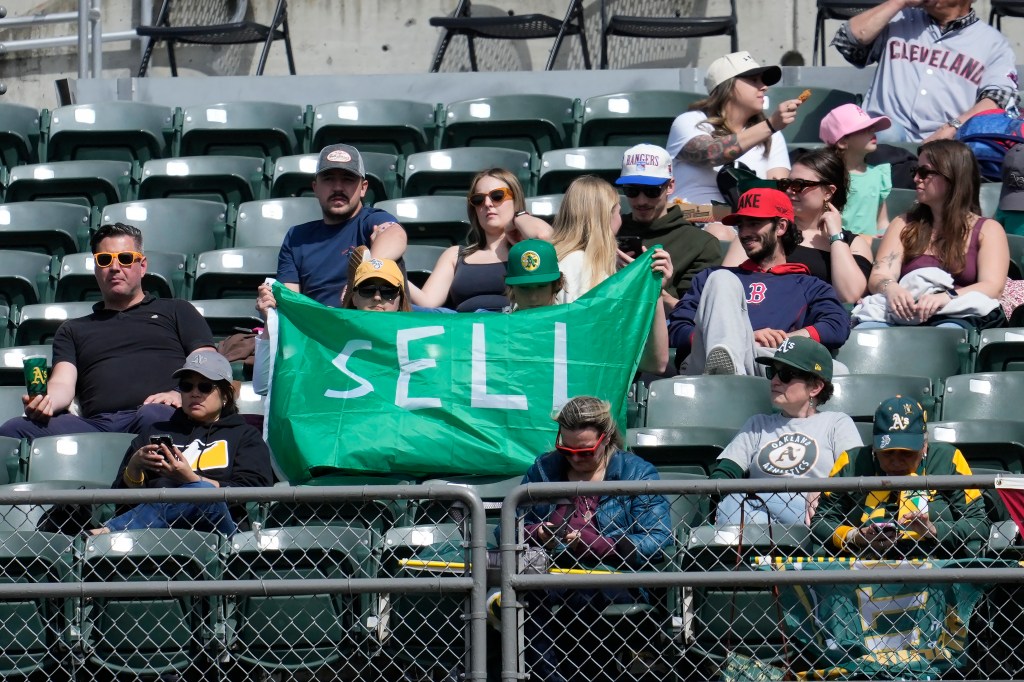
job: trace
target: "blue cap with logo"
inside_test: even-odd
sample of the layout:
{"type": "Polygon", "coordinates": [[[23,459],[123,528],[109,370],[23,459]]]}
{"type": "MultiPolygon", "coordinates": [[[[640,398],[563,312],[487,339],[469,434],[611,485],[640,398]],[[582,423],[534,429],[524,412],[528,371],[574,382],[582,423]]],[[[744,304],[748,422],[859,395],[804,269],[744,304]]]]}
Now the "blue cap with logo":
{"type": "Polygon", "coordinates": [[[873,446],[875,450],[898,449],[921,451],[925,445],[927,415],[920,403],[914,399],[897,395],[882,402],[876,411],[873,430],[873,446]]]}

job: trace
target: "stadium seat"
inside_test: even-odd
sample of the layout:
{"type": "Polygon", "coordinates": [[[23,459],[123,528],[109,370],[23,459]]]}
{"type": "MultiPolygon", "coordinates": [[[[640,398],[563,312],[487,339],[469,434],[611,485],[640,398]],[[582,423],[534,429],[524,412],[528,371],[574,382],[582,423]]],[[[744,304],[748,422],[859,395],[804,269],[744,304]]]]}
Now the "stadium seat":
{"type": "MultiPolygon", "coordinates": [[[[102,297],[95,275],[94,257],[91,253],[66,254],[59,263],[54,300],[58,302],[99,301],[102,297]]],[[[186,254],[151,251],[146,249],[147,270],[142,281],[143,290],[162,298],[180,297],[184,292],[186,279],[187,259],[186,254]]]]}
{"type": "Polygon", "coordinates": [[[403,258],[406,270],[406,274],[409,281],[417,286],[422,287],[433,270],[445,247],[431,244],[411,243],[407,247],[403,258]]]}
{"type": "Polygon", "coordinates": [[[971,363],[967,332],[959,329],[920,326],[916,327],[895,327],[879,329],[853,329],[846,343],[839,350],[836,359],[845,364],[852,374],[894,374],[929,377],[935,386],[946,377],[969,370],[971,363]]]}
{"type": "MultiPolygon", "coordinates": [[[[261,674],[300,670],[313,672],[321,666],[343,660],[365,650],[368,643],[367,618],[371,616],[372,594],[350,595],[336,593],[281,596],[241,596],[229,598],[227,612],[227,646],[237,660],[258,670],[248,679],[258,679],[261,674]]],[[[374,531],[358,527],[310,524],[302,527],[262,529],[258,532],[242,532],[233,536],[226,554],[224,578],[228,580],[330,580],[377,578],[372,550],[380,543],[374,531]]]]}
{"type": "Polygon", "coordinates": [[[280,248],[287,231],[293,226],[311,221],[323,219],[323,214],[319,203],[314,197],[298,197],[250,202],[243,204],[239,207],[235,230],[234,246],[238,248],[258,246],[272,246],[280,248]]]}
{"type": "Polygon", "coordinates": [[[134,438],[134,434],[94,432],[69,435],[37,437],[32,442],[29,449],[26,482],[31,483],[50,481],[75,481],[88,487],[109,488],[116,478],[126,451],[134,438]]]}
{"type": "Polygon", "coordinates": [[[184,109],[179,156],[240,155],[275,160],[279,157],[301,152],[303,142],[299,135],[304,130],[302,109],[296,105],[274,102],[231,102],[217,104],[188,106],[184,109]]]}
{"type": "Polygon", "coordinates": [[[567,147],[573,145],[574,127],[574,99],[552,95],[537,95],[515,94],[492,96],[452,102],[445,107],[442,148],[475,147],[494,147],[516,149],[538,156],[549,150],[567,147]]]}
{"type": "Polygon", "coordinates": [[[49,301],[52,295],[51,276],[51,257],[47,255],[22,251],[4,250],[0,249],[0,302],[11,308],[15,306],[21,307],[25,305],[49,301]]]}
{"type": "Polygon", "coordinates": [[[17,438],[0,436],[0,485],[4,485],[18,482],[21,478],[21,462],[22,440],[17,438]]]}
{"type": "MultiPolygon", "coordinates": [[[[193,595],[180,597],[91,598],[76,600],[74,612],[77,616],[75,635],[80,636],[89,662],[106,672],[137,679],[142,675],[157,676],[180,675],[197,679],[211,679],[214,672],[210,657],[218,608],[213,598],[193,595]]],[[[220,577],[219,548],[220,538],[214,534],[179,529],[147,529],[98,535],[86,540],[79,564],[83,583],[128,582],[207,581],[220,577]]]]}
{"type": "Polygon", "coordinates": [[[34,345],[50,343],[58,327],[66,320],[84,316],[92,313],[94,304],[90,302],[73,302],[69,303],[50,303],[30,305],[21,308],[18,312],[18,318],[14,336],[14,345],[34,345]]]}
{"type": "MultiPolygon", "coordinates": [[[[0,348],[0,386],[19,386],[24,388],[26,383],[24,373],[24,358],[28,356],[45,356],[47,360],[47,366],[52,366],[52,347],[48,344],[32,345],[0,348]]],[[[0,424],[8,417],[6,415],[0,414],[0,424]]]]}
{"type": "Polygon", "coordinates": [[[846,21],[863,11],[880,3],[883,0],[817,0],[817,14],[815,20],[815,28],[812,52],[814,66],[819,65],[819,55],[821,67],[826,65],[826,48],[829,40],[825,32],[825,20],[832,20],[846,21]]]}
{"type": "Polygon", "coordinates": [[[541,157],[540,170],[537,187],[537,194],[564,193],[572,180],[581,175],[597,175],[612,183],[620,176],[623,155],[627,147],[580,147],[578,148],[554,150],[546,153],[541,157]]]}
{"type": "MultiPolygon", "coordinates": [[[[465,476],[452,476],[426,479],[422,481],[422,485],[448,485],[471,489],[481,498],[489,522],[497,524],[500,519],[502,503],[509,493],[522,482],[522,476],[512,476],[469,475],[465,476]]],[[[432,523],[461,523],[469,518],[468,512],[462,505],[449,500],[431,501],[424,500],[418,507],[412,510],[412,523],[418,525],[432,523]]]]}
{"type": "Polygon", "coordinates": [[[1024,373],[1014,372],[995,372],[965,374],[948,377],[944,383],[941,407],[941,417],[942,421],[999,420],[1024,421],[1021,407],[1024,403],[1024,373]]]}
{"type": "Polygon", "coordinates": [[[10,172],[5,198],[6,202],[35,201],[57,201],[101,209],[107,205],[130,199],[133,192],[132,166],[129,162],[94,160],[66,161],[15,167],[10,172]]]}
{"type": "Polygon", "coordinates": [[[40,112],[32,107],[10,103],[1,103],[0,108],[0,166],[13,167],[38,161],[39,126],[40,112]]]}
{"type": "Polygon", "coordinates": [[[203,156],[153,160],[146,162],[142,169],[138,199],[173,198],[188,198],[214,201],[237,208],[241,203],[263,198],[263,187],[266,181],[263,161],[245,156],[203,156]]]}
{"type": "Polygon", "coordinates": [[[928,424],[929,442],[949,443],[959,448],[970,466],[1008,471],[1017,474],[1024,473],[1024,422],[986,419],[966,421],[936,421],[928,424]]]}
{"type": "Polygon", "coordinates": [[[265,409],[264,396],[256,394],[253,389],[251,380],[240,384],[236,401],[236,406],[240,414],[245,415],[263,415],[265,409]]]}
{"type": "Polygon", "coordinates": [[[25,384],[22,373],[22,379],[21,384],[0,386],[0,424],[10,419],[24,416],[24,405],[22,401],[22,396],[26,393],[25,384]]]}
{"type": "MultiPolygon", "coordinates": [[[[271,197],[279,198],[309,196],[313,195],[312,185],[315,175],[319,154],[306,154],[279,158],[275,164],[271,189],[271,197]]],[[[363,198],[363,204],[372,206],[375,202],[398,196],[398,157],[392,154],[361,151],[368,185],[366,194],[363,198]]]]}
{"type": "Polygon", "coordinates": [[[359,99],[318,104],[314,109],[310,151],[317,154],[326,146],[341,142],[353,145],[362,153],[375,152],[403,156],[432,149],[436,132],[435,115],[435,105],[417,101],[385,99],[359,99]]]}
{"type": "MultiPolygon", "coordinates": [[[[672,520],[671,525],[674,536],[680,548],[684,551],[691,530],[707,523],[710,504],[710,499],[708,495],[700,494],[669,494],[671,516],[672,520]]],[[[698,471],[683,471],[672,468],[667,470],[658,468],[659,478],[666,481],[708,481],[707,475],[698,471]]]]}
{"type": "Polygon", "coordinates": [[[49,113],[48,137],[45,144],[48,161],[92,160],[106,160],[144,163],[149,160],[169,156],[174,139],[174,111],[171,107],[141,102],[112,100],[104,102],[62,106],[49,113]]]}
{"type": "Polygon", "coordinates": [[[833,109],[843,104],[859,102],[859,96],[851,92],[821,87],[787,86],[776,85],[770,87],[764,101],[764,109],[767,114],[774,112],[780,102],[796,98],[806,89],[810,89],[812,94],[801,106],[795,122],[783,129],[782,133],[787,142],[821,143],[819,130],[821,120],[833,109]]]}
{"type": "Polygon", "coordinates": [[[1024,279],[1024,235],[1007,233],[1007,238],[1010,254],[1010,264],[1008,270],[1008,276],[1012,279],[1024,279]]]}
{"type": "MultiPolygon", "coordinates": [[[[381,533],[406,522],[408,515],[408,504],[407,500],[380,499],[349,502],[311,503],[273,503],[266,506],[264,527],[299,527],[307,525],[328,525],[355,526],[381,533]]],[[[397,476],[382,476],[350,474],[326,467],[314,467],[312,477],[304,481],[290,481],[292,485],[319,487],[351,487],[411,485],[415,481],[397,476]]]]}
{"type": "Polygon", "coordinates": [[[1010,329],[989,329],[981,331],[978,352],[975,362],[974,369],[979,372],[1016,371],[1024,370],[1024,330],[1010,329]]]}
{"type": "Polygon", "coordinates": [[[589,97],[583,104],[582,121],[578,146],[630,146],[643,143],[657,144],[664,147],[667,142],[668,133],[675,118],[688,110],[689,106],[700,99],[702,95],[674,90],[652,90],[646,91],[625,92],[589,97]]]}
{"type": "Polygon", "coordinates": [[[564,194],[548,194],[526,198],[527,209],[530,214],[551,223],[560,208],[564,198],[564,194]]]}
{"type": "Polygon", "coordinates": [[[630,16],[611,14],[605,0],[601,0],[600,7],[601,25],[601,69],[608,69],[608,36],[618,36],[631,39],[642,38],[685,41],[698,38],[714,36],[730,36],[730,52],[738,52],[737,17],[736,0],[729,0],[730,14],[726,16],[679,16],[678,9],[674,16],[630,16]]]}
{"type": "Polygon", "coordinates": [[[982,216],[991,218],[995,216],[998,206],[1003,185],[999,182],[981,182],[979,194],[979,199],[982,216]]]}
{"type": "Polygon", "coordinates": [[[457,196],[418,196],[401,199],[378,202],[375,207],[388,212],[395,216],[406,231],[410,242],[448,246],[463,243],[469,233],[470,225],[467,213],[467,203],[465,199],[457,196]]]}
{"type": "Polygon", "coordinates": [[[528,195],[532,194],[532,156],[527,152],[489,147],[474,147],[418,153],[407,156],[404,177],[403,196],[408,197],[441,194],[465,197],[469,192],[471,179],[479,172],[489,168],[504,168],[515,174],[528,195]]]}
{"type": "Polygon", "coordinates": [[[835,375],[832,382],[834,389],[833,396],[825,403],[818,406],[818,411],[831,411],[845,413],[858,422],[873,422],[875,412],[883,400],[899,395],[915,399],[932,414],[931,407],[935,405],[936,399],[933,392],[931,378],[915,376],[862,374],[835,375]]]}
{"type": "Polygon", "coordinates": [[[142,232],[144,249],[176,253],[195,254],[223,247],[228,239],[226,232],[226,206],[218,202],[179,198],[153,199],[109,205],[102,212],[101,224],[121,222],[135,226],[142,232]]]}
{"type": "Polygon", "coordinates": [[[627,430],[629,449],[661,468],[665,467],[698,466],[707,474],[713,469],[717,457],[751,415],[773,412],[768,381],[760,377],[706,375],[655,380],[651,382],[646,403],[645,427],[627,430]]]}
{"type": "Polygon", "coordinates": [[[215,299],[240,298],[251,302],[255,299],[257,287],[268,277],[276,277],[279,247],[265,246],[218,250],[198,254],[191,295],[194,299],[215,299]]]}
{"type": "Polygon", "coordinates": [[[916,204],[916,195],[915,191],[911,189],[893,188],[890,192],[889,196],[885,199],[887,214],[890,220],[906,213],[916,204]]]}
{"type": "Polygon", "coordinates": [[[219,340],[236,333],[241,329],[250,329],[264,326],[264,322],[254,307],[252,296],[248,299],[193,299],[191,303],[207,321],[215,338],[219,340]]]}
{"type": "Polygon", "coordinates": [[[90,208],[78,205],[47,201],[36,202],[26,201],[0,205],[0,248],[36,251],[60,257],[78,251],[79,243],[87,243],[91,217],[90,208]]]}

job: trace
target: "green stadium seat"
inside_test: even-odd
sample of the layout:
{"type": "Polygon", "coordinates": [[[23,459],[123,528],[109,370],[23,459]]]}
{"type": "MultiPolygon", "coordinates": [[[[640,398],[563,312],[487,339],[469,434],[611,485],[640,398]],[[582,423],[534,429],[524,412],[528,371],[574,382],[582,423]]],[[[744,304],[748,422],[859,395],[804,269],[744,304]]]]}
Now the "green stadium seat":
{"type": "Polygon", "coordinates": [[[999,182],[982,182],[979,193],[979,200],[982,213],[983,216],[991,218],[995,216],[998,209],[999,200],[1003,185],[999,182]]]}
{"type": "Polygon", "coordinates": [[[81,317],[92,313],[94,304],[90,302],[73,302],[69,303],[50,303],[30,305],[21,308],[18,312],[17,325],[14,336],[14,345],[33,345],[50,343],[57,329],[65,320],[81,317]]]}
{"type": "Polygon", "coordinates": [[[193,299],[191,303],[207,321],[215,338],[220,340],[238,332],[239,329],[250,329],[264,326],[264,322],[253,305],[253,297],[247,299],[193,299]]]}
{"type": "MultiPolygon", "coordinates": [[[[403,500],[363,500],[355,502],[312,503],[275,503],[268,505],[263,513],[265,518],[264,527],[297,527],[311,524],[320,525],[358,526],[380,533],[406,522],[408,515],[408,503],[403,500]]],[[[313,477],[304,481],[291,481],[292,485],[319,487],[352,487],[409,485],[415,481],[395,476],[381,476],[350,474],[326,467],[317,467],[312,471],[313,477]]]]}
{"type": "Polygon", "coordinates": [[[537,190],[538,195],[564,192],[574,178],[583,175],[596,175],[613,183],[620,176],[623,156],[627,147],[584,147],[554,150],[544,154],[541,158],[537,190]]]}
{"type": "Polygon", "coordinates": [[[945,379],[942,396],[941,417],[942,421],[993,420],[1024,421],[1024,416],[1020,409],[1024,402],[1024,373],[1012,372],[995,372],[991,373],[976,373],[951,376],[945,379]]]}
{"type": "Polygon", "coordinates": [[[141,102],[114,101],[62,106],[50,112],[48,135],[46,142],[47,161],[93,160],[106,160],[144,163],[151,159],[164,157],[170,154],[174,138],[174,110],[170,107],[141,102]]]}
{"type": "Polygon", "coordinates": [[[0,250],[0,302],[11,308],[48,301],[51,297],[51,257],[43,254],[20,251],[0,250]]]}
{"type": "Polygon", "coordinates": [[[515,94],[486,97],[451,102],[445,107],[442,148],[475,147],[494,147],[516,149],[538,156],[547,151],[572,145],[574,129],[574,99],[552,95],[515,94]]]}
{"type": "Polygon", "coordinates": [[[257,287],[268,277],[276,277],[279,247],[264,246],[220,250],[201,253],[197,259],[191,297],[198,299],[215,299],[240,298],[251,302],[255,299],[257,287]]]}
{"type": "Polygon", "coordinates": [[[346,143],[355,146],[361,153],[372,152],[406,156],[433,148],[436,131],[435,116],[435,105],[407,100],[377,99],[362,99],[325,103],[315,106],[313,114],[312,139],[310,151],[318,154],[323,147],[337,143],[346,143]]]}
{"type": "MultiPolygon", "coordinates": [[[[48,366],[52,366],[52,347],[48,344],[40,344],[0,348],[0,386],[12,386],[25,387],[24,367],[23,362],[25,357],[41,355],[46,357],[48,366]]],[[[8,417],[0,414],[0,423],[8,417]]]]}
{"type": "Polygon", "coordinates": [[[88,487],[109,488],[115,479],[126,451],[135,437],[134,434],[94,432],[69,435],[39,437],[34,439],[29,447],[27,482],[34,483],[48,481],[75,481],[88,487]]]}
{"type": "MultiPolygon", "coordinates": [[[[89,664],[101,668],[98,673],[138,679],[141,675],[156,676],[180,675],[197,679],[211,679],[215,671],[207,652],[212,649],[218,614],[217,603],[213,598],[202,596],[111,598],[82,599],[76,602],[77,621],[74,635],[82,637],[89,664]]],[[[86,540],[79,564],[83,583],[124,582],[209,581],[220,577],[219,540],[218,535],[189,530],[165,529],[147,529],[98,535],[86,540]]]]}
{"type": "Polygon", "coordinates": [[[448,246],[463,243],[469,234],[470,226],[467,210],[467,203],[464,198],[453,196],[417,196],[379,202],[374,207],[391,213],[405,229],[410,242],[448,246]]]}
{"type": "Polygon", "coordinates": [[[80,243],[87,243],[91,218],[90,208],[79,205],[45,201],[37,202],[25,201],[0,205],[0,248],[35,251],[58,256],[78,251],[80,243]]]}
{"type": "MultiPolygon", "coordinates": [[[[801,105],[795,122],[783,129],[782,133],[787,142],[797,142],[820,143],[819,132],[821,120],[833,109],[843,104],[859,102],[860,96],[845,90],[816,87],[811,88],[811,96],[801,105]]],[[[764,108],[767,113],[774,112],[780,102],[797,98],[806,88],[802,86],[776,86],[770,87],[765,97],[764,108]]]]}
{"type": "Polygon", "coordinates": [[[1024,560],[1024,545],[1021,541],[1021,534],[1015,522],[1010,519],[993,524],[990,530],[987,552],[987,556],[994,558],[1007,558],[1017,561],[1024,560]]]}
{"type": "Polygon", "coordinates": [[[818,411],[831,411],[845,413],[857,422],[873,422],[875,412],[883,400],[899,395],[915,399],[931,413],[936,401],[931,381],[928,377],[892,375],[855,374],[836,375],[833,379],[834,394],[826,403],[818,406],[818,411]]]}
{"type": "Polygon", "coordinates": [[[1008,270],[1010,279],[1024,279],[1024,235],[1014,234],[1006,234],[1010,253],[1010,264],[1008,270]]]}
{"type": "Polygon", "coordinates": [[[952,444],[959,448],[970,466],[1008,471],[1017,474],[1024,473],[1024,422],[982,419],[966,421],[935,421],[928,424],[929,442],[939,442],[952,444]]]}
{"type": "Polygon", "coordinates": [[[264,164],[261,160],[245,156],[203,156],[150,160],[143,165],[138,193],[138,199],[173,198],[189,198],[213,201],[237,208],[241,203],[262,198],[265,179],[264,164]]]}
{"type": "Polygon", "coordinates": [[[57,201],[101,209],[107,205],[130,199],[133,191],[132,165],[128,162],[96,160],[66,161],[16,167],[10,170],[5,198],[6,202],[35,201],[57,201]]]}
{"type": "Polygon", "coordinates": [[[276,102],[231,102],[205,105],[195,105],[184,108],[179,156],[240,155],[275,160],[280,157],[302,152],[303,111],[300,106],[276,102]]]}
{"type": "Polygon", "coordinates": [[[1024,330],[1014,329],[989,329],[981,331],[978,351],[974,367],[975,371],[983,372],[1006,371],[1019,371],[1024,370],[1024,330]]]}
{"type": "Polygon", "coordinates": [[[0,436],[0,485],[12,484],[18,482],[21,477],[21,466],[22,440],[17,438],[0,436]]]}
{"type": "MultiPolygon", "coordinates": [[[[711,498],[705,494],[669,494],[673,533],[680,548],[684,550],[691,530],[707,523],[711,498]]],[[[659,467],[658,472],[661,480],[670,481],[708,481],[707,475],[698,471],[689,471],[677,470],[673,468],[665,469],[659,467]]]]}
{"type": "Polygon", "coordinates": [[[425,283],[446,247],[430,244],[412,243],[409,244],[403,257],[407,277],[410,282],[421,287],[425,283]]]}
{"type": "MultiPolygon", "coordinates": [[[[523,476],[512,476],[468,475],[425,479],[422,484],[450,485],[472,490],[481,498],[487,518],[493,523],[499,523],[503,501],[513,489],[521,483],[523,476]]],[[[413,524],[437,523],[461,523],[468,518],[467,510],[461,505],[448,500],[434,502],[423,501],[413,513],[413,524]]]]}
{"type": "Polygon", "coordinates": [[[237,248],[259,246],[272,246],[280,248],[287,232],[292,226],[324,218],[318,200],[312,197],[298,197],[250,202],[243,204],[239,207],[235,230],[234,246],[237,248]]]}
{"type": "Polygon", "coordinates": [[[38,161],[39,127],[40,112],[32,107],[10,103],[1,103],[0,108],[0,166],[13,167],[38,161]]]}
{"type": "MultiPolygon", "coordinates": [[[[349,595],[335,593],[282,596],[237,596],[229,599],[226,612],[227,645],[235,661],[253,669],[248,679],[260,679],[263,675],[291,671],[314,673],[320,667],[348,659],[366,650],[370,635],[365,625],[372,612],[373,595],[349,595]]],[[[310,524],[302,527],[262,529],[258,532],[241,532],[232,537],[225,558],[224,578],[228,580],[306,580],[375,578],[377,574],[373,551],[380,541],[372,530],[357,527],[310,524]]]]}
{"type": "MultiPolygon", "coordinates": [[[[319,154],[306,154],[279,158],[275,164],[271,189],[271,198],[313,196],[312,183],[315,177],[319,154]]],[[[397,171],[398,165],[398,157],[392,154],[373,152],[361,152],[365,168],[368,187],[362,203],[371,206],[377,201],[399,196],[397,171]]]]}
{"type": "Polygon", "coordinates": [[[526,200],[527,209],[530,214],[546,221],[552,223],[560,208],[564,199],[564,194],[551,194],[529,197],[526,200]]]}
{"type": "MultiPolygon", "coordinates": [[[[95,277],[95,265],[92,253],[66,254],[61,260],[59,265],[54,300],[58,302],[93,301],[100,301],[102,296],[95,277]]],[[[187,258],[186,254],[146,250],[147,270],[142,282],[143,290],[162,298],[170,298],[179,297],[184,293],[187,268],[187,258]]]]}
{"type": "Polygon", "coordinates": [[[488,168],[503,168],[515,173],[527,195],[532,194],[532,155],[524,151],[491,147],[472,147],[419,153],[407,156],[404,174],[403,196],[408,197],[441,194],[465,197],[469,193],[470,183],[477,173],[488,168]]]}
{"type": "Polygon", "coordinates": [[[896,327],[877,329],[853,329],[847,341],[839,350],[836,359],[845,364],[852,374],[894,374],[929,377],[935,385],[948,376],[968,371],[971,365],[970,347],[966,330],[922,326],[918,327],[896,327]]]}
{"type": "Polygon", "coordinates": [[[674,90],[651,90],[645,91],[624,92],[591,97],[584,101],[581,126],[578,146],[584,147],[599,146],[631,146],[643,143],[655,144],[664,147],[672,124],[676,117],[689,110],[690,105],[701,99],[702,95],[674,90]]]}
{"type": "Polygon", "coordinates": [[[893,188],[885,201],[887,213],[890,220],[906,213],[913,207],[917,200],[915,191],[911,189],[893,188]]]}
{"type": "Polygon", "coordinates": [[[179,198],[152,199],[115,204],[106,207],[101,214],[101,225],[119,222],[130,224],[142,231],[144,249],[176,253],[196,254],[221,248],[229,241],[226,232],[226,206],[218,202],[179,198]]]}
{"type": "Polygon", "coordinates": [[[24,416],[24,405],[22,401],[22,396],[26,394],[24,379],[20,384],[4,385],[0,386],[0,424],[10,419],[24,416]]]}

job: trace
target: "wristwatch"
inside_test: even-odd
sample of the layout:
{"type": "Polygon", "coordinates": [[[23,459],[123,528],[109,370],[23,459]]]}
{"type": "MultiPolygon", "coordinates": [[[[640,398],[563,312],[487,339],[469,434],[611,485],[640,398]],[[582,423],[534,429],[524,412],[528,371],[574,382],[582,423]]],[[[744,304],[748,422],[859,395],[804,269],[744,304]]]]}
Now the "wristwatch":
{"type": "Polygon", "coordinates": [[[830,245],[843,240],[843,233],[841,232],[834,235],[831,235],[828,240],[830,245]]]}
{"type": "Polygon", "coordinates": [[[956,130],[957,130],[964,124],[961,120],[955,117],[953,117],[946,123],[956,130]]]}

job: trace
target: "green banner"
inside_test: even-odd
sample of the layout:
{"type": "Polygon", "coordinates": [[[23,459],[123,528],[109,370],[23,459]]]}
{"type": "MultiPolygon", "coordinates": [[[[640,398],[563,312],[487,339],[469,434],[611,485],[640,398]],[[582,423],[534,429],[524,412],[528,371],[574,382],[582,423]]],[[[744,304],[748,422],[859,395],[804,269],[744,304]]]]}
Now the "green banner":
{"type": "Polygon", "coordinates": [[[301,481],[328,469],[421,476],[467,474],[520,475],[539,454],[552,449],[556,430],[552,417],[570,396],[588,394],[609,400],[624,427],[626,395],[650,328],[661,285],[660,276],[651,272],[651,251],[573,303],[504,314],[381,313],[327,308],[276,283],[273,290],[278,303],[274,361],[268,412],[268,440],[281,469],[291,481],[301,481]]]}

